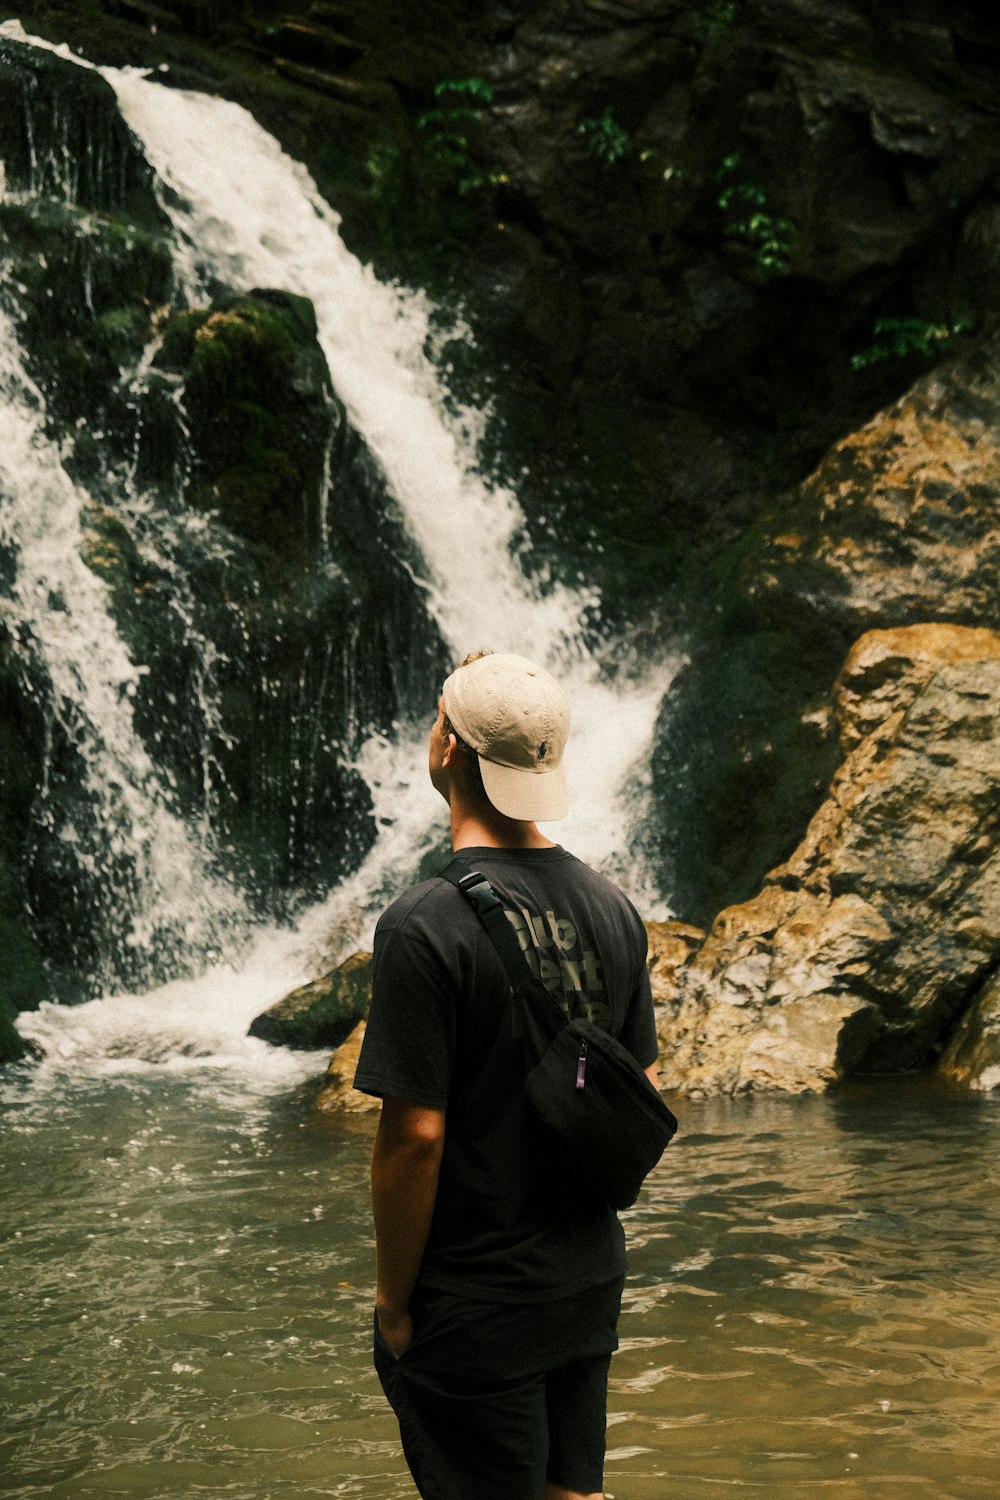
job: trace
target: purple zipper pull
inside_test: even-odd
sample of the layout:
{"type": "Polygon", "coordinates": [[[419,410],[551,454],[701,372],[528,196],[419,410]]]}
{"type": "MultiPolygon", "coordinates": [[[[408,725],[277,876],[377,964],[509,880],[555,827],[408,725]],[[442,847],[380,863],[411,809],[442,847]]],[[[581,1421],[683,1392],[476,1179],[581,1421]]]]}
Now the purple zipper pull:
{"type": "Polygon", "coordinates": [[[585,1083],[586,1065],[588,1044],[585,1038],[581,1044],[581,1049],[578,1060],[576,1079],[576,1090],[584,1089],[585,1083]]]}

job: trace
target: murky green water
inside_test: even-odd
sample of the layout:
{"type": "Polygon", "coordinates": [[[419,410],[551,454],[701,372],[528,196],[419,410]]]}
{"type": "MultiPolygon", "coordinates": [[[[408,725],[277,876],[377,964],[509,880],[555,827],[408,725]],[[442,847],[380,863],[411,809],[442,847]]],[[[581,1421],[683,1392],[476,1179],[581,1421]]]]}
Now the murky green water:
{"type": "MultiPolygon", "coordinates": [[[[357,1496],[380,1500],[414,1495],[368,1356],[373,1257],[366,1200],[370,1126],[334,1127],[311,1120],[302,1089],[271,1096],[245,1083],[150,1071],[49,1084],[44,1093],[7,1081],[1,1106],[0,1492],[13,1497],[282,1497],[357,1496]]],[[[632,1248],[620,1353],[612,1370],[607,1492],[617,1500],[706,1500],[735,1494],[803,1500],[922,1495],[967,1500],[1000,1494],[1000,1101],[888,1086],[851,1098],[681,1105],[682,1131],[630,1221],[632,1248]]]]}

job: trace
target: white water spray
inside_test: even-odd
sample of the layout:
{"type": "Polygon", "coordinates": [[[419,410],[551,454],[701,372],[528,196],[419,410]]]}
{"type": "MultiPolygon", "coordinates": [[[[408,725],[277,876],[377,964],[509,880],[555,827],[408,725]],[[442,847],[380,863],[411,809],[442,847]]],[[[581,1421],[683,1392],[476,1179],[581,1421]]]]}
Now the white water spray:
{"type": "MultiPolygon", "coordinates": [[[[110,616],[107,587],[85,563],[81,513],[89,499],[65,474],[58,451],[44,432],[44,399],[21,364],[16,330],[7,314],[0,311],[0,536],[17,560],[12,590],[3,608],[15,650],[48,680],[44,706],[80,759],[83,792],[100,833],[101,850],[79,849],[77,858],[98,884],[115,868],[133,871],[134,899],[114,904],[115,915],[129,924],[116,940],[141,953],[169,944],[204,951],[228,946],[234,925],[242,925],[241,905],[235,894],[210,875],[198,841],[170,807],[169,793],[134,728],[131,705],[142,670],[132,662],[110,616]]],[[[78,842],[79,832],[43,803],[43,817],[49,837],[78,842]]]]}

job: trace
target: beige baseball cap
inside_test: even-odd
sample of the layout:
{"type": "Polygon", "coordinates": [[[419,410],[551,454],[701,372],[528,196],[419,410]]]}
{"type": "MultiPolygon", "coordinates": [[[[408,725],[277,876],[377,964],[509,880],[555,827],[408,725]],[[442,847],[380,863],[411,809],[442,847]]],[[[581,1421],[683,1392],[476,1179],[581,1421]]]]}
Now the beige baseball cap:
{"type": "Polygon", "coordinates": [[[569,708],[559,684],[547,671],[520,655],[491,652],[457,669],[443,684],[444,711],[459,736],[477,753],[487,796],[495,808],[509,818],[526,821],[548,821],[563,818],[568,810],[568,793],[562,761],[570,726],[569,708]]]}

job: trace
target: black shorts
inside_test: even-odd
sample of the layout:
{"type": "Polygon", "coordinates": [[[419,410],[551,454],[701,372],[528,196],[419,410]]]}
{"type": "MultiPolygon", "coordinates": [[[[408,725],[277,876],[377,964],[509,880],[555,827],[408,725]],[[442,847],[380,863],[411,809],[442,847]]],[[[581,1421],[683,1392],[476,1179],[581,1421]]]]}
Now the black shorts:
{"type": "Polygon", "coordinates": [[[395,1360],[375,1326],[375,1368],[398,1421],[404,1454],[421,1496],[433,1500],[542,1500],[546,1480],[587,1495],[602,1490],[605,1447],[607,1383],[611,1355],[618,1344],[616,1331],[623,1281],[619,1279],[555,1301],[522,1305],[477,1302],[433,1289],[418,1289],[413,1298],[414,1341],[400,1360],[395,1360]]]}

